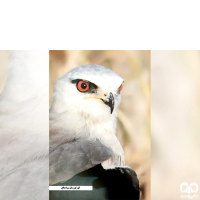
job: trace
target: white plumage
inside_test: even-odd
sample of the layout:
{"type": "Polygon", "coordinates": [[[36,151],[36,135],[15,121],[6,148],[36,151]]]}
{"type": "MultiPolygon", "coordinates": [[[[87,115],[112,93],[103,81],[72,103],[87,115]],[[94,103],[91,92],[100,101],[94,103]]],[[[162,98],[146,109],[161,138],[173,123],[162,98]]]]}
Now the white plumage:
{"type": "MultiPolygon", "coordinates": [[[[71,148],[79,154],[79,155],[83,153],[82,157],[79,156],[79,160],[77,160],[77,164],[88,157],[82,151],[73,147],[73,141],[78,141],[82,138],[91,142],[100,141],[102,150],[106,152],[106,147],[112,150],[112,154],[105,160],[101,160],[101,164],[105,169],[124,166],[124,152],[116,136],[116,111],[121,99],[121,94],[119,90],[120,87],[123,82],[123,79],[115,73],[107,68],[99,65],[83,65],[72,70],[57,81],[54,90],[54,99],[50,111],[50,153],[50,173],[50,184],[55,182],[54,180],[59,173],[62,174],[62,180],[57,180],[57,182],[66,180],[70,178],[75,174],[79,172],[87,169],[95,165],[89,162],[95,162],[89,159],[86,163],[87,166],[82,166],[68,176],[62,171],[66,167],[68,170],[67,174],[74,166],[74,161],[71,161],[70,155],[64,155],[63,150],[59,150],[61,144],[63,149],[71,144],[71,148]],[[80,92],[77,87],[78,81],[85,81],[95,85],[97,88],[89,92],[80,92]],[[102,101],[108,101],[110,93],[112,93],[114,100],[114,108],[112,112],[110,107],[102,101]],[[60,165],[59,162],[62,162],[62,168],[59,172],[56,168],[60,165]],[[64,163],[64,160],[68,160],[68,162],[64,163]],[[57,156],[56,162],[54,156],[57,156]],[[54,153],[56,149],[58,153],[54,153]]],[[[91,151],[95,152],[95,145],[93,145],[93,149],[91,151]]],[[[70,154],[66,150],[65,154],[70,154]]]]}
{"type": "Polygon", "coordinates": [[[48,133],[48,73],[48,51],[11,51],[9,59],[9,74],[7,82],[3,91],[0,97],[0,178],[0,199],[5,200],[16,200],[39,199],[48,200],[48,152],[49,148],[48,133]]]}

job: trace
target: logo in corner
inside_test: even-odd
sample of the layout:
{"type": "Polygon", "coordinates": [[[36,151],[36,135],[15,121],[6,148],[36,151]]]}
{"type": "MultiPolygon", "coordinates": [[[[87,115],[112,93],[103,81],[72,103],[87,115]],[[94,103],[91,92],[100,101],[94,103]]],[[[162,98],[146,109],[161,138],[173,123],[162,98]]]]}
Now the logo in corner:
{"type": "Polygon", "coordinates": [[[191,199],[196,198],[199,196],[195,194],[198,190],[198,184],[194,182],[192,182],[189,186],[188,183],[184,182],[180,185],[180,191],[183,193],[187,193],[180,196],[182,198],[186,198],[191,199]]]}

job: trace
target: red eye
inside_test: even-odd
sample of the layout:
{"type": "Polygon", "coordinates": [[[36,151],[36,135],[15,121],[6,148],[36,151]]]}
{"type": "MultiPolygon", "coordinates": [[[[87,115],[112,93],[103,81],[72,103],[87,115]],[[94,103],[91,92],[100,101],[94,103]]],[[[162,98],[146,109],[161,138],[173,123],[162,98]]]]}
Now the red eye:
{"type": "Polygon", "coordinates": [[[87,92],[85,91],[89,90],[89,83],[88,83],[84,81],[79,81],[77,85],[78,90],[81,92],[87,92]]]}
{"type": "Polygon", "coordinates": [[[121,92],[123,87],[123,86],[122,84],[119,88],[119,92],[121,92]]]}

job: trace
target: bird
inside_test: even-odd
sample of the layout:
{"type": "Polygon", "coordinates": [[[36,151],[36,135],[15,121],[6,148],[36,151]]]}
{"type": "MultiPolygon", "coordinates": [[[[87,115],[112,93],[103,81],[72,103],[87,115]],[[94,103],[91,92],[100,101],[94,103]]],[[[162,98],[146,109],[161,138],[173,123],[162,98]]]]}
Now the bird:
{"type": "Polygon", "coordinates": [[[29,200],[41,199],[45,200],[49,199],[49,193],[48,189],[49,185],[49,113],[48,80],[48,67],[49,63],[48,56],[48,51],[31,51],[27,50],[23,51],[19,50],[9,51],[9,61],[8,65],[9,73],[5,86],[0,96],[0,178],[0,200],[29,200]]]}
{"type": "Polygon", "coordinates": [[[125,166],[124,151],[119,141],[116,136],[117,114],[117,109],[121,100],[121,94],[124,80],[117,74],[111,70],[103,66],[94,64],[82,65],[71,70],[57,81],[54,88],[53,101],[50,109],[49,118],[49,129],[50,133],[49,138],[50,142],[49,151],[49,182],[51,186],[62,185],[80,186],[80,185],[93,185],[93,193],[76,191],[50,191],[50,199],[59,200],[66,198],[73,199],[139,199],[140,195],[139,186],[139,181],[134,170],[129,167],[125,166]]]}

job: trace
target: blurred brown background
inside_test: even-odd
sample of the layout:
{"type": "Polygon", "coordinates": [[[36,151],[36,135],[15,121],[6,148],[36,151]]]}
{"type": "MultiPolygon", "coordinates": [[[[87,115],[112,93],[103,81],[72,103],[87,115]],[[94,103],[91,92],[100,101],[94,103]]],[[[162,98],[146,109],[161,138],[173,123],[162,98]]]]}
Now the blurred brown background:
{"type": "MultiPolygon", "coordinates": [[[[151,155],[151,199],[156,200],[174,200],[181,199],[180,195],[183,195],[180,190],[180,183],[187,182],[190,186],[190,183],[195,182],[200,186],[200,51],[185,50],[187,51],[151,51],[151,128],[152,126],[151,135],[152,148],[151,155]]],[[[200,196],[199,190],[196,195],[200,196]]]]}
{"type": "Polygon", "coordinates": [[[142,193],[142,200],[150,200],[150,146],[151,142],[150,129],[150,51],[112,50],[59,50],[61,51],[54,50],[50,50],[50,80],[50,106],[52,102],[53,88],[58,78],[62,76],[75,67],[85,64],[99,64],[111,69],[124,79],[124,83],[122,93],[122,100],[118,110],[118,120],[117,135],[124,149],[126,165],[132,167],[136,172],[140,181],[140,186],[142,193]]]}
{"type": "Polygon", "coordinates": [[[7,79],[8,71],[8,62],[9,52],[5,50],[4,52],[4,50],[0,50],[0,94],[2,91],[4,86],[7,79]]]}

